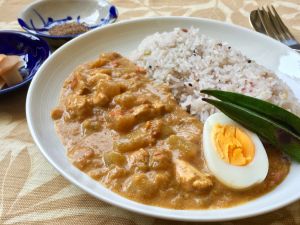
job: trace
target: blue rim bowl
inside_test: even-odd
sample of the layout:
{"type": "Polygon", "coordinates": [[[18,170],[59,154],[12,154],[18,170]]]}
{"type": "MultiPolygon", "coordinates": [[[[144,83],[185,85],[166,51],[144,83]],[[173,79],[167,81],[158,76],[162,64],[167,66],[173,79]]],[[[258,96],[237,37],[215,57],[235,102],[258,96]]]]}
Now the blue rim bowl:
{"type": "Polygon", "coordinates": [[[0,31],[0,54],[13,55],[17,55],[21,57],[24,61],[24,65],[19,70],[23,77],[23,81],[20,83],[11,87],[4,87],[4,89],[0,90],[0,95],[8,93],[16,90],[24,86],[30,82],[37,71],[44,61],[49,57],[51,53],[49,45],[42,39],[31,34],[26,33],[17,31],[0,31]]]}
{"type": "Polygon", "coordinates": [[[18,23],[25,31],[38,36],[44,39],[53,47],[58,47],[68,41],[80,35],[80,34],[58,36],[49,34],[49,31],[53,26],[60,25],[72,22],[83,23],[91,30],[114,22],[118,19],[118,12],[116,7],[105,0],[65,0],[59,3],[59,8],[57,2],[50,0],[38,0],[27,6],[21,13],[18,19],[18,23]]]}

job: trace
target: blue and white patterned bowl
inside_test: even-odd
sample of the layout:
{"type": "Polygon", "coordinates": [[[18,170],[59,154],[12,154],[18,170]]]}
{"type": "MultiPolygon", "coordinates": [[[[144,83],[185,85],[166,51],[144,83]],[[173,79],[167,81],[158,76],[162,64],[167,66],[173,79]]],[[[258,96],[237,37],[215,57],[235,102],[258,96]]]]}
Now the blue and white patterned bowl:
{"type": "Polygon", "coordinates": [[[40,0],[34,2],[24,9],[18,19],[19,24],[25,31],[44,38],[52,47],[56,48],[80,34],[73,35],[57,36],[50,35],[48,31],[54,26],[72,22],[83,23],[87,25],[91,29],[115,22],[118,16],[118,13],[116,7],[104,0],[66,0],[62,1],[44,0],[40,0]]]}
{"type": "Polygon", "coordinates": [[[37,71],[42,64],[51,54],[50,49],[47,43],[43,40],[31,34],[15,31],[0,31],[0,54],[17,55],[21,57],[24,62],[22,67],[20,69],[21,74],[23,78],[22,82],[14,86],[10,87],[4,87],[4,89],[0,90],[0,95],[8,93],[13,91],[19,88],[24,86],[30,82],[37,71]]]}

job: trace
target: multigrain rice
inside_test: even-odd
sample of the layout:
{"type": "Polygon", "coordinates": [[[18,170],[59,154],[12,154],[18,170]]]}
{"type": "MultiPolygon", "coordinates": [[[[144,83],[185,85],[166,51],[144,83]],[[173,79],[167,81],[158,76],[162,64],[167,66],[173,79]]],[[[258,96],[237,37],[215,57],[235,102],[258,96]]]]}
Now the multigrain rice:
{"type": "Polygon", "coordinates": [[[188,29],[175,28],[172,32],[156,33],[147,37],[141,42],[137,49],[132,53],[131,57],[138,65],[147,69],[149,76],[159,82],[168,83],[171,88],[173,93],[180,105],[192,114],[197,116],[201,121],[205,121],[208,116],[216,111],[214,107],[200,100],[206,95],[200,93],[200,90],[209,88],[237,92],[256,97],[271,102],[299,115],[299,104],[288,86],[273,73],[240,53],[226,43],[212,39],[200,34],[198,29],[192,27],[188,29]]]}

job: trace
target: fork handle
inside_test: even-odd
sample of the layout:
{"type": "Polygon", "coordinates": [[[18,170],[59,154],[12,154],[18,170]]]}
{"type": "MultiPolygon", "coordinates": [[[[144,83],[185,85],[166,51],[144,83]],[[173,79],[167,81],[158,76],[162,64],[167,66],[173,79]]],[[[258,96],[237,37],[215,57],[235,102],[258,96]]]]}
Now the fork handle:
{"type": "Polygon", "coordinates": [[[293,49],[297,52],[300,53],[300,44],[298,43],[291,45],[288,46],[293,49]]]}

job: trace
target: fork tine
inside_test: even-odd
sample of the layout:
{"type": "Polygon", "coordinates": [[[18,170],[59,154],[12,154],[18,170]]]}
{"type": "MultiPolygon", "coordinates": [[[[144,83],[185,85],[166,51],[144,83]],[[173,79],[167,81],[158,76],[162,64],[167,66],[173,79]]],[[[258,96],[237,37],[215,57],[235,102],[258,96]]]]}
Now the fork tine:
{"type": "Polygon", "coordinates": [[[277,36],[275,32],[274,34],[274,30],[273,27],[270,23],[267,12],[266,12],[264,8],[262,6],[262,9],[258,9],[258,12],[257,10],[260,19],[265,30],[268,35],[276,39],[277,39],[277,36]]]}
{"type": "Polygon", "coordinates": [[[283,22],[281,18],[277,12],[273,5],[271,5],[271,7],[276,19],[280,25],[281,28],[284,32],[285,33],[289,36],[287,37],[290,38],[295,39],[295,38],[283,22]]]}
{"type": "Polygon", "coordinates": [[[271,22],[275,31],[276,30],[277,35],[279,40],[282,41],[284,41],[289,38],[285,33],[281,27],[281,26],[275,15],[273,14],[269,6],[267,6],[267,12],[269,16],[270,20],[270,24],[271,22]]]}
{"type": "Polygon", "coordinates": [[[265,20],[263,16],[263,12],[259,7],[257,10],[259,18],[265,30],[268,35],[274,37],[273,34],[271,34],[267,28],[267,26],[265,22],[265,20]]]}

